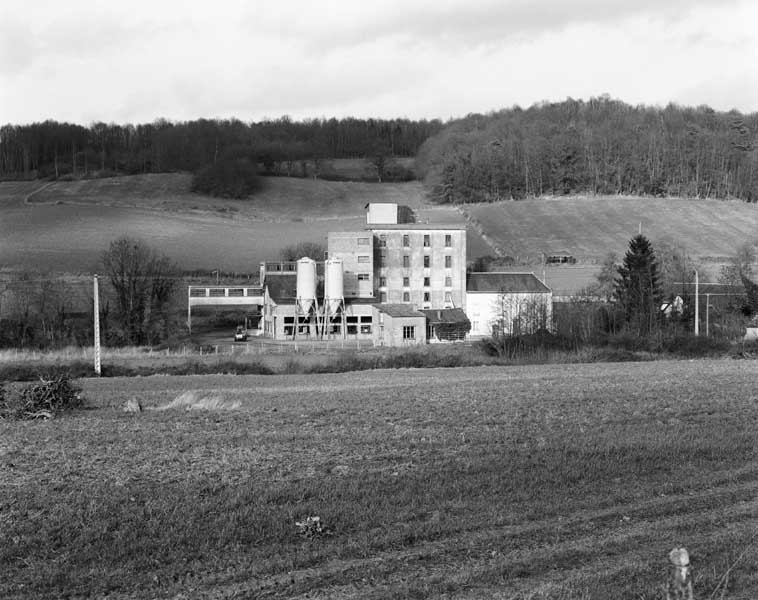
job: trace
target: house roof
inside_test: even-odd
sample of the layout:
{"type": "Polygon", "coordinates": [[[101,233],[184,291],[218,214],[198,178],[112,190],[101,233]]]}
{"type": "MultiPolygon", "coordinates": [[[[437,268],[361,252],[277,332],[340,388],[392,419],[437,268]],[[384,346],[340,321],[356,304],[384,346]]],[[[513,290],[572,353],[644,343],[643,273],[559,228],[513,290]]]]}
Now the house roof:
{"type": "MultiPolygon", "coordinates": [[[[573,296],[580,295],[585,290],[597,282],[597,277],[601,270],[601,265],[595,264],[567,265],[548,265],[542,266],[536,266],[529,267],[541,275],[544,271],[546,285],[551,289],[553,296],[573,296]]],[[[523,272],[525,267],[506,267],[498,267],[498,272],[523,272]]]]}
{"type": "Polygon", "coordinates": [[[469,320],[465,312],[459,308],[454,308],[450,309],[421,309],[430,324],[451,323],[455,323],[468,322],[469,320]]]}
{"type": "Polygon", "coordinates": [[[415,309],[413,305],[405,304],[389,304],[386,303],[382,304],[375,304],[373,305],[377,310],[394,318],[401,317],[418,317],[425,318],[426,315],[422,312],[415,309]]]}
{"type": "Polygon", "coordinates": [[[544,284],[531,272],[527,273],[491,272],[476,272],[467,274],[467,293],[547,293],[551,290],[544,284]]]}

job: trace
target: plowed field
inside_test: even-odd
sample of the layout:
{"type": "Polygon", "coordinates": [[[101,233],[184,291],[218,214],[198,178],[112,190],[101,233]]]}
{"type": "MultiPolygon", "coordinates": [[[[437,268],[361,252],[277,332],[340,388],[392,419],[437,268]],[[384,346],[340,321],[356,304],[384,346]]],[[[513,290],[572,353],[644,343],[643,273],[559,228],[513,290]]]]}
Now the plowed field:
{"type": "Polygon", "coordinates": [[[82,380],[89,409],[49,422],[0,422],[0,598],[87,596],[121,598],[416,598],[661,599],[667,553],[682,544],[691,552],[697,598],[758,598],[758,561],[754,537],[758,527],[758,391],[758,369],[753,361],[672,362],[384,371],[308,376],[209,376],[82,380]],[[301,536],[295,522],[318,515],[328,531],[311,538],[301,536]],[[147,410],[135,416],[121,411],[124,401],[136,396],[147,410]]]}

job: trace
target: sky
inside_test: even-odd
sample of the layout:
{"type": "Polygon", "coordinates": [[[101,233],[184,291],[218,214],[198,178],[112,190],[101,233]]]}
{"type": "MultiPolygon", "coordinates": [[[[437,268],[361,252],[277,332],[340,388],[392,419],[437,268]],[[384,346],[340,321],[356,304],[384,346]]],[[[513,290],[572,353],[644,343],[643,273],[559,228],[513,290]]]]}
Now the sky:
{"type": "Polygon", "coordinates": [[[0,1],[0,123],[22,124],[49,119],[87,124],[94,122],[145,123],[160,118],[179,121],[201,118],[236,118],[253,121],[287,115],[294,119],[348,117],[447,119],[540,102],[596,97],[605,94],[631,104],[710,106],[718,110],[758,111],[758,1],[748,0],[281,0],[277,2],[250,0],[130,0],[126,2],[91,0],[27,0],[23,3],[0,1]]]}

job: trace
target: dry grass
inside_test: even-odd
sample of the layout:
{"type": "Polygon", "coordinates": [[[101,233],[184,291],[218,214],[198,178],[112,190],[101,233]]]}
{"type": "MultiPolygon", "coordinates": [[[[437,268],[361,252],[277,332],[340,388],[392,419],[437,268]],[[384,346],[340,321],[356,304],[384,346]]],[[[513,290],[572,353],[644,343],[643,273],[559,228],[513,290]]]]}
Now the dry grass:
{"type": "Polygon", "coordinates": [[[731,565],[725,598],[752,598],[758,595],[757,561],[751,552],[736,562],[758,524],[754,366],[750,361],[699,361],[497,368],[381,371],[321,376],[157,377],[81,381],[91,410],[52,423],[0,423],[0,596],[15,598],[74,596],[225,598],[357,598],[660,599],[668,550],[684,544],[692,554],[697,597],[709,597],[731,565]],[[147,409],[166,405],[189,389],[195,398],[218,398],[241,404],[236,410],[148,410],[137,416],[121,412],[124,401],[136,396],[147,409]],[[333,535],[304,540],[295,524],[317,514],[333,535]]]}

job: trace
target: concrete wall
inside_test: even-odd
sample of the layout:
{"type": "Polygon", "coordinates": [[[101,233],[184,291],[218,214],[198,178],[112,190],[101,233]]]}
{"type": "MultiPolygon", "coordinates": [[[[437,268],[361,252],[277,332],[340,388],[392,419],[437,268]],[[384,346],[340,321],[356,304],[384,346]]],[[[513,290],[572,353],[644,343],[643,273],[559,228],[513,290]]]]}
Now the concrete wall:
{"type": "Polygon", "coordinates": [[[503,319],[505,327],[505,333],[513,334],[513,322],[518,316],[523,333],[529,333],[546,323],[548,329],[552,329],[552,301],[550,293],[519,293],[507,294],[484,292],[467,292],[466,313],[472,324],[471,337],[491,336],[493,326],[503,319]]]}
{"type": "Polygon", "coordinates": [[[343,281],[345,298],[373,298],[374,284],[374,251],[372,237],[370,231],[360,231],[358,232],[328,232],[328,255],[330,259],[341,259],[343,263],[343,281]]]}
{"type": "Polygon", "coordinates": [[[412,304],[419,308],[465,308],[466,298],[465,290],[466,274],[466,229],[389,229],[373,228],[372,232],[375,239],[375,297],[382,302],[412,304]],[[424,266],[424,257],[429,259],[429,267],[424,266]],[[450,267],[445,265],[448,256],[450,267]],[[450,244],[445,244],[449,238],[450,244]]]}

